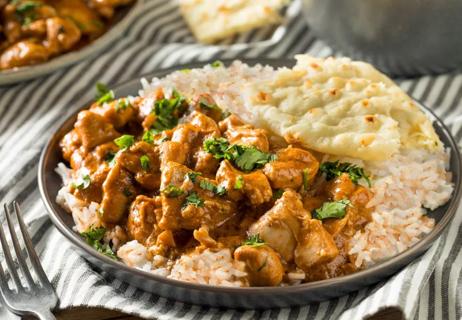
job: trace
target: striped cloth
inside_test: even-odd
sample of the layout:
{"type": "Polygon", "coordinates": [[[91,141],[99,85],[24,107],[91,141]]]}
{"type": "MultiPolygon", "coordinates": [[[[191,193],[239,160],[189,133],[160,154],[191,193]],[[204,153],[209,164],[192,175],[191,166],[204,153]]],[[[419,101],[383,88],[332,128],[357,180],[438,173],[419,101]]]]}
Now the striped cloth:
{"type": "MultiPolygon", "coordinates": [[[[109,276],[105,276],[82,258],[51,224],[40,198],[36,180],[38,159],[42,147],[64,117],[75,110],[74,102],[83,95],[92,96],[95,82],[100,81],[112,84],[134,78],[157,69],[187,62],[240,57],[291,57],[296,53],[306,52],[316,56],[327,56],[333,54],[330,49],[311,35],[300,14],[295,15],[288,20],[288,32],[281,41],[269,47],[240,46],[230,50],[197,45],[178,12],[175,1],[147,0],[144,10],[130,27],[125,36],[108,50],[97,57],[44,77],[12,86],[0,88],[0,197],[2,203],[16,199],[20,202],[33,235],[33,240],[46,270],[60,298],[60,309],[78,306],[103,307],[147,318],[170,319],[175,318],[198,319],[282,319],[286,318],[313,319],[359,319],[391,306],[400,308],[407,319],[462,319],[462,281],[461,277],[462,255],[462,215],[460,211],[445,232],[424,255],[388,280],[349,295],[329,301],[294,308],[250,311],[220,309],[190,305],[170,300],[142,291],[109,276]]],[[[433,77],[427,76],[416,79],[398,80],[402,88],[432,108],[447,124],[458,141],[462,141],[462,74],[452,73],[433,77]]],[[[271,30],[265,29],[241,36],[235,41],[250,43],[270,37],[271,30]]]]}

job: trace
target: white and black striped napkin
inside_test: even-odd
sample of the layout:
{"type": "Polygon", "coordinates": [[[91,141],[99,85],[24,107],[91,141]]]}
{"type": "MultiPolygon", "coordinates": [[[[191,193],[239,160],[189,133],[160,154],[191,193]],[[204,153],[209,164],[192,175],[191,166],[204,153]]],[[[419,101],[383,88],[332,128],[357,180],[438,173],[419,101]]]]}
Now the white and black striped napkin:
{"type": "MultiPolygon", "coordinates": [[[[462,211],[457,212],[456,217],[444,233],[425,254],[388,280],[358,292],[326,302],[291,308],[253,311],[232,310],[195,306],[169,300],[144,292],[110,277],[105,277],[77,253],[52,225],[39,197],[36,179],[39,154],[45,143],[63,117],[75,108],[74,102],[86,94],[92,97],[95,83],[99,81],[111,84],[134,78],[157,69],[187,62],[240,57],[291,57],[296,53],[306,52],[316,56],[325,56],[333,54],[330,49],[311,35],[302,17],[298,15],[290,19],[287,34],[272,47],[246,47],[225,51],[213,46],[206,47],[196,44],[177,9],[175,1],[163,0],[147,0],[144,9],[121,40],[99,56],[41,78],[0,89],[0,198],[2,203],[15,199],[20,202],[33,234],[33,240],[46,270],[60,298],[60,309],[77,306],[104,307],[147,318],[168,319],[176,318],[195,319],[360,319],[390,305],[400,308],[407,319],[462,319],[462,211]]],[[[462,141],[462,74],[453,73],[399,81],[401,87],[435,111],[449,127],[459,143],[462,141]]],[[[268,37],[269,29],[241,36],[237,41],[251,43],[268,37]]]]}

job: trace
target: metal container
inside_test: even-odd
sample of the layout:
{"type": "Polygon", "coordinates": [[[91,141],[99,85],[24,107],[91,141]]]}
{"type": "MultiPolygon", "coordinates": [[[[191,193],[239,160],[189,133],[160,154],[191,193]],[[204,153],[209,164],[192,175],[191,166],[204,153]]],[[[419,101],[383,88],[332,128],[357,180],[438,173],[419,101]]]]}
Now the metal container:
{"type": "Polygon", "coordinates": [[[376,67],[393,76],[412,76],[430,73],[441,73],[462,66],[462,0],[302,0],[304,14],[312,30],[320,39],[324,40],[335,49],[346,55],[373,63],[376,67]]]}

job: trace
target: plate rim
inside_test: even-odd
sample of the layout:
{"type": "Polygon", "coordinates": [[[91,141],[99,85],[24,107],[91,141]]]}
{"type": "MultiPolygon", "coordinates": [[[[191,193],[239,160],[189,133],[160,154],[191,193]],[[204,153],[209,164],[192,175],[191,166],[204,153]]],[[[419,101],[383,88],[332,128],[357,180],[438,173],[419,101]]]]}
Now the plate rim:
{"type": "MultiPolygon", "coordinates": [[[[147,277],[151,280],[172,286],[192,290],[206,291],[214,293],[243,294],[258,294],[268,295],[286,293],[294,293],[314,289],[327,288],[331,286],[341,284],[346,285],[376,274],[384,273],[383,271],[411,258],[416,258],[423,254],[443,232],[455,215],[462,196],[462,175],[459,168],[458,181],[454,181],[454,189],[446,210],[440,220],[428,234],[413,246],[398,254],[363,270],[348,275],[291,286],[281,287],[232,287],[198,284],[180,280],[172,279],[139,269],[133,268],[119,261],[114,260],[99,253],[83,241],[79,235],[65,224],[51,204],[55,199],[49,195],[45,182],[46,178],[45,171],[46,159],[53,150],[52,146],[58,139],[58,133],[70,122],[75,118],[80,111],[88,107],[92,101],[86,95],[74,103],[79,107],[74,111],[63,116],[66,118],[58,125],[42,150],[38,166],[38,184],[41,198],[54,225],[67,240],[93,258],[100,260],[114,268],[122,269],[121,272],[133,273],[141,277],[147,277]]],[[[167,68],[163,68],[141,75],[137,78],[124,81],[111,86],[117,96],[117,90],[136,82],[143,78],[162,77],[174,71],[183,69],[200,67],[213,62],[214,60],[203,61],[176,65],[167,68]]],[[[425,112],[429,113],[433,118],[433,123],[437,123],[448,139],[449,145],[444,147],[451,149],[451,156],[455,156],[455,162],[462,165],[461,155],[454,138],[445,124],[433,111],[418,100],[412,97],[425,112]]],[[[226,66],[236,60],[251,65],[257,64],[275,66],[294,64],[294,59],[288,58],[251,58],[237,57],[233,59],[220,59],[226,66]]],[[[410,264],[408,261],[402,268],[410,264]]]]}

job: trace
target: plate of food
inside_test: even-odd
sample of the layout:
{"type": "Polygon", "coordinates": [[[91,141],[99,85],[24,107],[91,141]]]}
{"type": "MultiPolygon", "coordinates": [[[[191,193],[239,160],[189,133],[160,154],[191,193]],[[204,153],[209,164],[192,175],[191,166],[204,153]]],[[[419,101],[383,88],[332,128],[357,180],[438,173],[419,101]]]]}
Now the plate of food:
{"type": "Polygon", "coordinates": [[[256,59],[181,66],[156,72],[110,89],[98,83],[96,100],[77,102],[78,111],[64,121],[44,148],[39,165],[39,189],[54,226],[94,265],[115,277],[148,291],[181,301],[216,306],[248,308],[268,308],[310,303],[339,296],[377,282],[395,273],[425,252],[443,231],[454,215],[461,196],[461,162],[458,148],[444,124],[429,110],[408,96],[395,83],[368,64],[343,58],[320,59],[301,54],[294,60],[256,59]]]}
{"type": "Polygon", "coordinates": [[[9,84],[33,78],[47,74],[91,56],[104,49],[122,34],[136,15],[142,5],[143,0],[122,0],[112,1],[78,0],[56,0],[51,1],[39,0],[20,0],[16,1],[0,1],[1,18],[0,37],[0,85],[9,84]]]}

